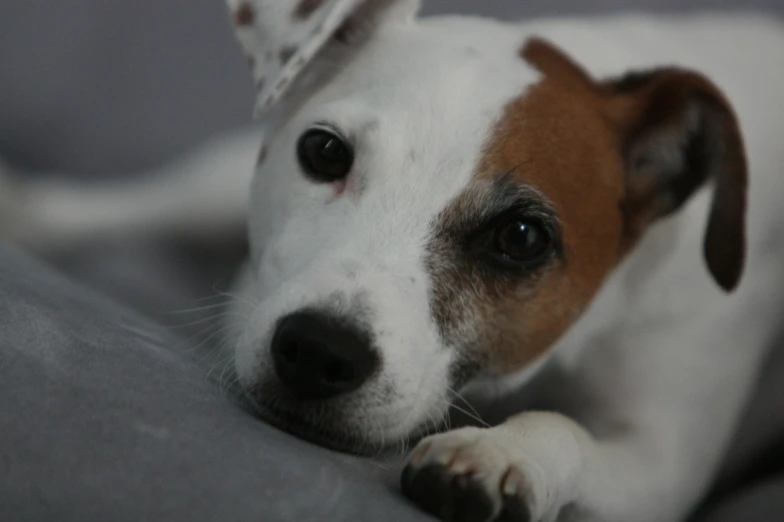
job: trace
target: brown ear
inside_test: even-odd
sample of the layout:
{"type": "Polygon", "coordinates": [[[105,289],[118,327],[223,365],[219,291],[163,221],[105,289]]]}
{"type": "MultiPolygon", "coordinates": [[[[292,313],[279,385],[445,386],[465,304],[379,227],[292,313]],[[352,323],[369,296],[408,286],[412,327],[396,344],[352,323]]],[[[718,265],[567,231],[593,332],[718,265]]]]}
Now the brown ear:
{"type": "Polygon", "coordinates": [[[547,77],[568,85],[592,90],[596,88],[594,81],[584,69],[567,55],[564,51],[547,40],[535,36],[527,39],[519,53],[521,57],[547,77]]]}
{"type": "Polygon", "coordinates": [[[704,255],[711,274],[723,289],[730,292],[740,282],[745,256],[745,228],[747,173],[746,157],[737,119],[723,94],[706,78],[693,72],[670,68],[632,74],[600,84],[602,95],[607,97],[608,114],[621,131],[627,183],[624,207],[629,237],[637,237],[649,223],[678,210],[707,180],[715,183],[712,205],[704,241],[704,255]]]}

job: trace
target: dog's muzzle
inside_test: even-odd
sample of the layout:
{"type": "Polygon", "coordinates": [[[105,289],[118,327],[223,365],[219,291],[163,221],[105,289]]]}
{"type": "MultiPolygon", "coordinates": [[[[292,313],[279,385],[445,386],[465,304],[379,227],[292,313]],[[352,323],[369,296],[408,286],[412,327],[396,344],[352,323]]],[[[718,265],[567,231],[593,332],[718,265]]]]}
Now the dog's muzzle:
{"type": "Polygon", "coordinates": [[[298,399],[328,399],[357,390],[370,378],[379,365],[379,357],[372,345],[372,339],[369,333],[346,319],[329,315],[321,311],[301,310],[284,317],[278,322],[271,344],[272,357],[276,375],[285,389],[298,399]]]}

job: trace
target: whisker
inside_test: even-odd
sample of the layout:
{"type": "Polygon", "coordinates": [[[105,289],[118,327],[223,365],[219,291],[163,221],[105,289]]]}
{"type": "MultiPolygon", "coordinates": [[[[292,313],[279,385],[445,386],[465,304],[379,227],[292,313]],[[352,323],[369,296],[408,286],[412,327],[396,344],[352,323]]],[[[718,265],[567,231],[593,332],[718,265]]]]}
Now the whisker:
{"type": "MultiPolygon", "coordinates": [[[[471,413],[467,410],[460,407],[453,403],[448,403],[448,401],[444,401],[453,408],[462,413],[471,419],[475,421],[485,428],[490,427],[490,425],[480,417],[471,413]]],[[[451,430],[451,427],[447,428],[451,430]]]]}
{"type": "Polygon", "coordinates": [[[260,305],[260,301],[256,298],[252,296],[245,294],[236,294],[228,292],[221,292],[220,295],[228,298],[232,301],[237,301],[245,304],[252,308],[256,308],[260,305]]]}
{"type": "Polygon", "coordinates": [[[470,407],[471,413],[460,407],[454,402],[451,404],[454,408],[468,416],[470,418],[476,421],[481,423],[485,427],[489,427],[489,424],[481,418],[481,416],[474,406],[458,392],[450,387],[447,387],[447,391],[452,394],[453,394],[455,398],[461,401],[465,404],[468,409],[470,407]]]}
{"type": "Polygon", "coordinates": [[[186,323],[175,323],[172,328],[184,328],[191,327],[212,321],[217,323],[226,322],[234,318],[239,318],[246,319],[246,314],[234,311],[227,311],[222,313],[209,316],[186,323]]]}
{"type": "MultiPolygon", "coordinates": [[[[159,312],[163,315],[171,316],[174,315],[182,315],[207,311],[222,307],[227,305],[229,301],[225,300],[220,302],[208,305],[189,308],[174,310],[159,312]]],[[[223,299],[224,296],[216,296],[219,298],[223,299]]]]}
{"type": "MultiPolygon", "coordinates": [[[[196,360],[197,364],[202,364],[205,360],[211,356],[223,353],[226,348],[230,345],[232,339],[226,337],[212,347],[207,349],[206,353],[201,357],[196,360]]],[[[191,349],[192,352],[199,352],[214,339],[222,335],[226,334],[230,327],[226,326],[215,331],[200,342],[191,349]]]]}
{"type": "Polygon", "coordinates": [[[233,356],[228,356],[220,359],[213,364],[207,372],[205,377],[209,380],[210,380],[213,372],[221,365],[225,365],[226,361],[230,359],[233,356]]]}

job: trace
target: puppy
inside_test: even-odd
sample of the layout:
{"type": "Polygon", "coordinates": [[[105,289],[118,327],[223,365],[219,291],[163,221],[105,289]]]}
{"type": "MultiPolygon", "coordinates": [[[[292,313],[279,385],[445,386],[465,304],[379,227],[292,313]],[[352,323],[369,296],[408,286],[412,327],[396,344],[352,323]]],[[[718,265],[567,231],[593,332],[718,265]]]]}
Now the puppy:
{"type": "Polygon", "coordinates": [[[39,250],[86,237],[149,229],[216,236],[247,223],[251,255],[239,281],[233,334],[236,375],[267,419],[303,437],[346,451],[366,452],[421,436],[402,474],[403,493],[443,520],[658,522],[684,520],[712,482],[750,394],[784,307],[784,147],[784,26],[759,16],[716,15],[682,18],[632,16],[505,23],[473,17],[417,18],[417,0],[228,0],[231,19],[253,69],[262,132],[245,131],[212,144],[145,183],[129,188],[15,187],[13,201],[22,201],[4,220],[5,233],[39,250]],[[493,403],[514,397],[511,415],[495,427],[467,427],[428,435],[463,393],[493,403]]]}

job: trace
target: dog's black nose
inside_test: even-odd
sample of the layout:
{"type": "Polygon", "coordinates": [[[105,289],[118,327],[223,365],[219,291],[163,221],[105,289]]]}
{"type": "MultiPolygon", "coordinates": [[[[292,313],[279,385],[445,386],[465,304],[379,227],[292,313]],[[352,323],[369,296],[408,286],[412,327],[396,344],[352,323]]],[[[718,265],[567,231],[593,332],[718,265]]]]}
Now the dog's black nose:
{"type": "Polygon", "coordinates": [[[295,396],[305,399],[324,399],[355,390],[370,377],[378,363],[377,353],[372,349],[370,334],[346,321],[315,311],[300,311],[284,317],[278,324],[271,345],[275,369],[280,380],[295,396]]]}

